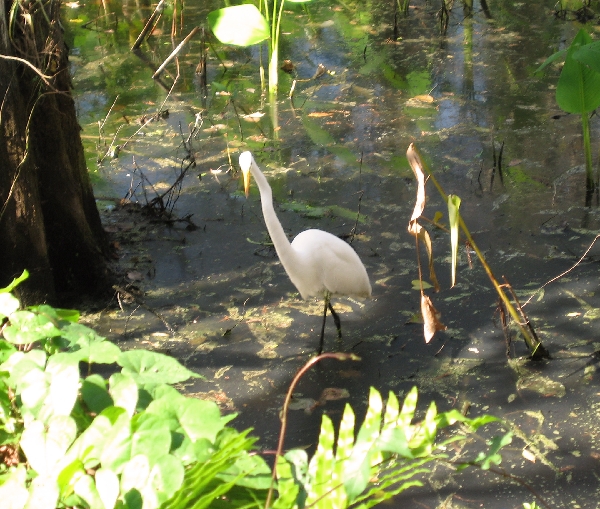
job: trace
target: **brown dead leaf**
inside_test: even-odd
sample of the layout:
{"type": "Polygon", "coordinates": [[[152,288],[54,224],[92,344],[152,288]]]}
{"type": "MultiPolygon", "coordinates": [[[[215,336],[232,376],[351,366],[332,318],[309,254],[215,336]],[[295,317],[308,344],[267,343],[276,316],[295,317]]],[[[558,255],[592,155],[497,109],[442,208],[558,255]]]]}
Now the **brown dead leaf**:
{"type": "Polygon", "coordinates": [[[432,284],[436,293],[440,291],[440,288],[435,271],[434,264],[434,260],[432,248],[432,244],[431,239],[429,234],[426,229],[421,229],[418,236],[422,241],[425,245],[427,250],[428,256],[429,267],[430,277],[431,284],[432,284]]]}
{"type": "Polygon", "coordinates": [[[437,331],[442,331],[448,328],[439,321],[440,313],[435,308],[430,298],[426,295],[422,293],[421,298],[421,311],[424,323],[424,338],[426,343],[429,343],[437,331]]]}
{"type": "Polygon", "coordinates": [[[432,103],[434,102],[434,98],[430,95],[426,94],[422,95],[418,95],[413,97],[413,99],[424,103],[432,103]]]}
{"type": "Polygon", "coordinates": [[[243,119],[249,122],[251,122],[255,123],[260,122],[260,121],[265,114],[261,112],[255,112],[250,114],[242,116],[243,119]]]}
{"type": "Polygon", "coordinates": [[[421,217],[426,204],[425,183],[425,176],[418,156],[411,143],[407,152],[407,158],[417,180],[418,185],[416,202],[409,225],[409,232],[414,235],[418,235],[418,229],[411,224],[421,217]]]}
{"type": "Polygon", "coordinates": [[[345,389],[330,387],[323,390],[319,399],[320,402],[327,401],[332,401],[336,400],[349,398],[349,392],[345,389]]]}
{"type": "Polygon", "coordinates": [[[335,113],[331,112],[312,112],[307,115],[309,117],[319,118],[328,117],[334,116],[332,115],[335,113]]]}

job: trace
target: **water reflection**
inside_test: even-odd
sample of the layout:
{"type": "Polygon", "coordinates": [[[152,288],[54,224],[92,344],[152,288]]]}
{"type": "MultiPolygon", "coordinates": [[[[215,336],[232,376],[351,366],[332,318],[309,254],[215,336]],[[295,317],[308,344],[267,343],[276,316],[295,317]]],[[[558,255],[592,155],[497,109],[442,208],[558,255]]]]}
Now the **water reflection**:
{"type": "MultiPolygon", "coordinates": [[[[274,103],[260,93],[259,48],[224,48],[209,40],[206,73],[208,97],[194,74],[201,57],[202,42],[193,39],[179,56],[179,78],[167,102],[170,118],[151,123],[138,136],[136,119],[158,110],[168,94],[150,76],[172,50],[170,10],[164,13],[155,32],[141,48],[145,61],[128,52],[153,7],[111,3],[102,12],[92,5],[66,14],[75,86],[90,168],[112,183],[101,192],[121,197],[131,185],[133,159],[156,186],[171,184],[181,163],[180,141],[187,138],[200,113],[205,122],[190,140],[198,166],[185,180],[175,212],[183,216],[192,212],[197,231],[151,223],[145,228],[147,255],[155,260],[155,272],[143,282],[148,301],[168,315],[181,334],[168,346],[211,380],[196,391],[221,390],[236,404],[239,426],[257,426],[265,447],[273,447],[281,398],[296,368],[313,352],[319,306],[299,301],[267,244],[257,196],[242,200],[233,172],[216,175],[210,171],[228,167],[229,157],[246,148],[253,149],[270,178],[284,228],[292,235],[313,226],[338,234],[349,234],[359,216],[357,247],[371,277],[375,298],[362,307],[350,301],[343,320],[348,326],[343,348],[361,354],[364,362],[351,373],[332,365],[312,374],[299,391],[316,398],[324,387],[345,387],[360,413],[369,385],[401,392],[420,384],[424,401],[433,398],[446,409],[458,399],[471,400],[473,409],[519,419],[536,410],[548,417],[542,432],[558,442],[562,450],[548,453],[559,467],[572,468],[573,478],[586,485],[594,471],[589,454],[575,461],[568,454],[571,447],[585,452],[600,446],[596,436],[582,436],[598,424],[590,414],[569,418],[572,407],[591,408],[595,404],[595,377],[561,380],[565,365],[557,361],[531,368],[565,385],[566,397],[538,395],[518,385],[520,369],[507,363],[502,331],[494,325],[495,300],[480,267],[469,268],[468,256],[462,252],[458,285],[450,291],[447,238],[442,231],[431,229],[442,292],[433,296],[450,330],[424,346],[419,325],[406,325],[418,308],[418,293],[411,289],[416,272],[414,243],[406,231],[416,192],[404,153],[412,141],[425,154],[447,192],[461,195],[464,218],[497,274],[506,274],[523,295],[570,267],[591,241],[600,221],[597,210],[584,208],[584,176],[573,168],[584,163],[578,118],[558,114],[554,93],[558,69],[538,77],[533,72],[545,58],[576,33],[578,26],[555,18],[542,3],[498,1],[476,5],[470,18],[458,7],[452,11],[446,37],[440,37],[436,4],[414,1],[407,18],[396,18],[399,39],[395,39],[393,2],[347,2],[337,4],[313,3],[303,12],[287,10],[280,54],[294,63],[297,75],[281,74],[279,99],[274,103]],[[116,144],[131,140],[118,158],[96,167],[97,151],[111,142],[117,132],[116,144]],[[494,144],[503,144],[503,182],[492,180],[494,144]],[[311,77],[320,63],[331,72],[317,79],[297,84],[292,102],[286,97],[293,80],[311,77]],[[225,338],[222,331],[245,311],[246,319],[225,338]],[[431,95],[432,103],[410,102],[418,95],[431,95]],[[229,379],[211,377],[229,365],[229,379]],[[101,134],[97,127],[107,117],[101,134]]],[[[527,309],[546,345],[559,358],[575,348],[591,352],[597,326],[578,299],[597,310],[597,267],[590,260],[548,290],[527,309]]],[[[209,3],[179,12],[175,45],[219,3],[209,3]]],[[[288,445],[305,445],[319,428],[316,416],[295,415],[288,445]]],[[[162,329],[152,318],[140,315],[131,343],[162,329]]],[[[543,490],[554,485],[554,474],[534,472],[529,479],[543,490]]],[[[431,189],[427,214],[446,208],[431,189]]],[[[580,497],[566,482],[551,497],[580,497]]],[[[104,326],[113,330],[128,317],[116,314],[104,326]]],[[[171,65],[164,86],[170,88],[178,69],[171,65]]],[[[510,492],[514,505],[525,500],[525,492],[510,492]]],[[[518,340],[511,347],[515,356],[527,353],[518,340]]],[[[592,118],[593,139],[599,139],[598,116],[592,118]]],[[[336,418],[342,403],[323,409],[336,418]]],[[[486,501],[486,507],[507,507],[506,501],[486,501]]],[[[510,460],[526,469],[518,453],[510,460]]]]}

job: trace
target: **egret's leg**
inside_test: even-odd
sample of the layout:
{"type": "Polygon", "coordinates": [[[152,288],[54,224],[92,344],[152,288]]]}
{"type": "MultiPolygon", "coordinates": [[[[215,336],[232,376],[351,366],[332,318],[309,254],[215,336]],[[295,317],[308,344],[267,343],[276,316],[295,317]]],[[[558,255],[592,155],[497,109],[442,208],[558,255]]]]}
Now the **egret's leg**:
{"type": "Polygon", "coordinates": [[[329,306],[330,308],[329,296],[327,293],[325,296],[325,302],[324,306],[323,319],[321,331],[319,347],[317,354],[319,355],[322,353],[324,344],[324,336],[326,320],[327,312],[329,306]]]}
{"type": "Polygon", "coordinates": [[[338,315],[334,310],[329,300],[328,301],[328,308],[330,311],[335,323],[338,333],[338,339],[342,339],[341,324],[341,323],[340,319],[338,315]]]}

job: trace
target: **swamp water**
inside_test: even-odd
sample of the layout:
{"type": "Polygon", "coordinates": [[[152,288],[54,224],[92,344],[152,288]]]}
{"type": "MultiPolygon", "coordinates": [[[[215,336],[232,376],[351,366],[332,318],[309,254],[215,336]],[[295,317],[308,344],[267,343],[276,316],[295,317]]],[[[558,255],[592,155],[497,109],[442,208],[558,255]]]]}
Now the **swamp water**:
{"type": "MultiPolygon", "coordinates": [[[[446,36],[439,35],[438,2],[414,2],[407,18],[398,18],[398,39],[393,40],[393,2],[317,2],[285,9],[280,54],[294,63],[294,75],[281,73],[279,99],[275,105],[261,96],[258,48],[226,48],[208,37],[207,95],[195,71],[201,59],[202,38],[194,37],[156,83],[150,76],[194,26],[204,25],[207,13],[223,5],[209,2],[167,9],[138,56],[128,51],[155,6],[113,2],[65,7],[65,21],[84,142],[106,228],[116,245],[124,278],[121,288],[138,294],[136,301],[120,294],[122,310],[114,300],[104,311],[86,317],[91,325],[124,347],[150,347],[171,354],[207,378],[182,387],[186,392],[217,401],[224,411],[236,411],[236,428],[254,427],[264,450],[275,448],[279,427],[278,413],[293,375],[317,349],[322,302],[301,301],[269,245],[256,189],[246,201],[233,168],[241,151],[251,149],[273,188],[279,218],[290,236],[313,226],[341,236],[356,232],[353,244],[370,274],[374,299],[361,302],[335,300],[345,338],[338,344],[333,324],[328,322],[324,349],[353,352],[363,359],[355,364],[326,360],[304,377],[296,390],[285,447],[315,447],[322,412],[338,420],[347,401],[360,416],[366,406],[369,386],[401,396],[416,384],[423,412],[434,399],[439,409],[470,408],[470,415],[488,413],[504,418],[516,434],[512,444],[503,450],[503,467],[514,479],[476,470],[455,474],[440,466],[421,489],[407,491],[392,503],[400,507],[519,507],[534,500],[529,487],[552,507],[596,507],[600,494],[599,387],[594,365],[585,366],[598,348],[598,247],[570,273],[538,292],[525,309],[553,359],[531,364],[521,338],[507,348],[496,307],[496,296],[479,263],[462,249],[457,286],[450,288],[449,236],[431,228],[437,272],[443,290],[430,294],[448,329],[425,345],[421,325],[410,322],[419,307],[415,245],[407,230],[417,189],[404,153],[414,141],[447,192],[461,196],[463,218],[498,278],[506,276],[523,302],[547,281],[569,269],[593,241],[600,222],[600,209],[586,208],[580,119],[560,112],[553,93],[560,69],[551,66],[543,77],[533,71],[553,52],[568,45],[580,26],[553,16],[553,2],[489,1],[467,17],[457,2],[450,15],[446,36]],[[166,223],[128,207],[114,207],[124,195],[144,205],[175,185],[165,204],[179,220],[166,223]],[[502,176],[492,168],[502,145],[502,176]],[[311,80],[321,63],[328,71],[311,80]],[[293,101],[287,97],[296,78],[293,101]],[[173,16],[177,32],[171,39],[173,16]]],[[[446,207],[428,186],[427,217],[446,207]]],[[[592,140],[597,147],[600,131],[597,116],[592,118],[592,140]]]]}

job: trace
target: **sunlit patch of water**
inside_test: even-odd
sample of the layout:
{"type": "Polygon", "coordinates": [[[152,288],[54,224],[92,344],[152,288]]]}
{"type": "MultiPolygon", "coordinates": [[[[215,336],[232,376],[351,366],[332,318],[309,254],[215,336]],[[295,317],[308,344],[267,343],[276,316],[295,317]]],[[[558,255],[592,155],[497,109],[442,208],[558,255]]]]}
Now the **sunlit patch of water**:
{"type": "MultiPolygon", "coordinates": [[[[275,443],[282,397],[295,371],[317,348],[322,306],[319,301],[301,301],[270,248],[256,192],[245,201],[235,172],[239,150],[252,149],[273,187],[279,217],[290,238],[305,228],[317,227],[339,235],[355,234],[353,245],[370,273],[374,299],[359,303],[339,300],[344,337],[338,344],[333,324],[327,327],[325,349],[352,351],[363,358],[350,368],[327,362],[302,381],[299,390],[306,401],[317,402],[325,388],[345,389],[359,413],[364,407],[369,384],[401,394],[418,384],[423,403],[434,398],[442,409],[469,403],[472,413],[487,412],[505,417],[524,439],[510,451],[505,463],[555,502],[581,501],[580,490],[595,501],[597,483],[593,475],[598,447],[595,364],[568,378],[597,348],[597,250],[573,272],[545,289],[526,308],[545,345],[557,358],[539,365],[506,362],[506,348],[517,358],[528,353],[518,336],[507,347],[500,327],[495,298],[484,272],[467,249],[460,253],[459,284],[450,290],[449,250],[445,232],[431,227],[441,293],[432,295],[448,329],[427,346],[422,341],[422,325],[413,322],[419,307],[414,241],[406,232],[416,193],[404,152],[412,141],[420,148],[447,192],[460,195],[464,218],[497,276],[506,275],[521,299],[577,261],[600,226],[598,209],[584,206],[581,136],[577,116],[559,116],[553,93],[559,69],[552,69],[543,78],[533,72],[577,27],[552,17],[545,6],[501,1],[490,4],[491,18],[480,8],[468,19],[455,7],[446,37],[440,37],[432,2],[415,2],[408,19],[399,21],[400,40],[392,41],[391,6],[351,1],[332,8],[314,3],[306,13],[287,13],[281,55],[293,61],[297,75],[282,75],[277,112],[261,94],[257,49],[215,47],[208,57],[208,97],[193,72],[199,61],[199,44],[193,40],[180,56],[180,79],[165,104],[166,90],[149,77],[171,51],[168,19],[143,47],[144,61],[130,54],[131,35],[139,33],[143,12],[121,6],[120,16],[98,19],[87,30],[81,24],[98,17],[92,5],[66,17],[70,45],[79,49],[72,65],[88,165],[98,178],[97,193],[116,202],[125,195],[143,205],[162,193],[179,178],[185,161],[195,163],[184,176],[173,211],[178,218],[191,214],[191,223],[165,222],[133,214],[113,220],[105,209],[105,222],[119,238],[125,283],[141,287],[142,300],[90,317],[106,334],[128,346],[153,346],[173,353],[209,378],[186,389],[221,402],[224,411],[239,410],[238,426],[254,426],[267,449],[275,443]],[[321,63],[329,72],[308,82],[297,82],[292,99],[287,98],[293,79],[310,78],[321,63]],[[535,448],[543,460],[533,464],[521,452],[535,448]],[[169,114],[145,124],[148,116],[168,108],[169,114]],[[558,482],[550,464],[565,472],[558,482]],[[559,358],[558,353],[579,355],[573,361],[559,358]],[[165,336],[165,321],[176,331],[165,336]]],[[[438,501],[474,488],[487,507],[519,506],[530,494],[499,478],[484,481],[502,490],[497,499],[480,491],[481,472],[466,481],[443,473],[438,501]]],[[[309,416],[296,411],[286,445],[312,445],[321,411],[339,419],[345,401],[326,400],[309,416]]],[[[202,23],[210,6],[186,6],[185,22],[176,39],[202,23]]],[[[446,208],[430,185],[427,215],[446,208]]],[[[597,115],[592,119],[593,139],[598,139],[600,127],[597,115]]],[[[177,71],[171,66],[163,82],[170,84],[177,71]]]]}

